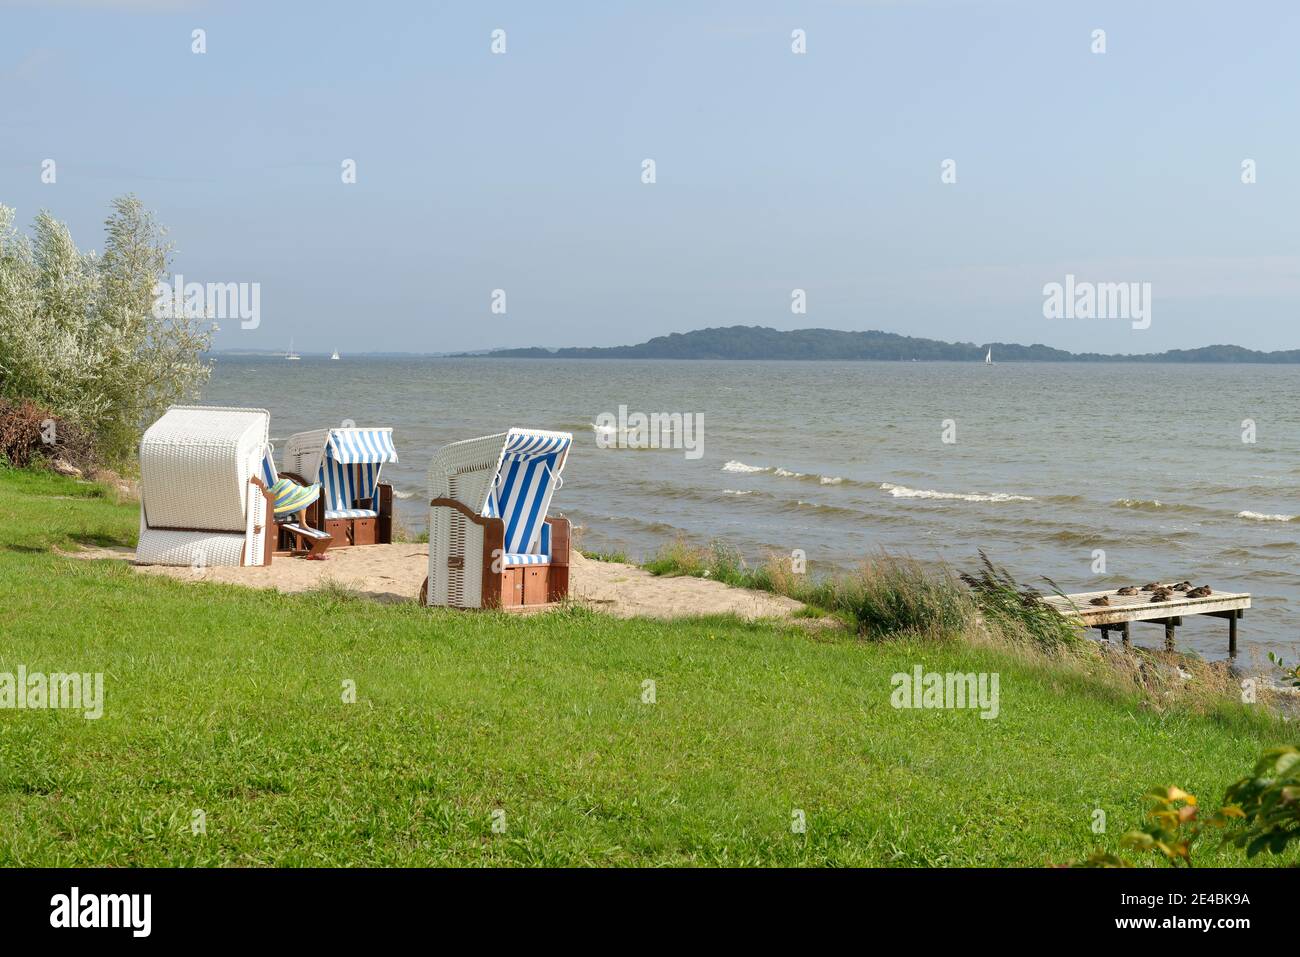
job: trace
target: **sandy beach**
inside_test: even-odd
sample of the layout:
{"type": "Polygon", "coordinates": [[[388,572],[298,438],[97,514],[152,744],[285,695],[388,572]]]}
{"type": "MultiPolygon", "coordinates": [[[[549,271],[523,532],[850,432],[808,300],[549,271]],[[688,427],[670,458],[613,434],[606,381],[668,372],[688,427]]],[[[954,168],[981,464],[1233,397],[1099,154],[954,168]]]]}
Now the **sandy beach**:
{"type": "MultiPolygon", "coordinates": [[[[294,593],[339,586],[371,600],[388,603],[414,602],[427,573],[427,546],[416,542],[385,545],[354,546],[329,551],[326,562],[307,561],[300,558],[278,557],[266,567],[215,567],[197,571],[189,567],[132,565],[137,572],[196,582],[215,582],[294,593]]],[[[655,576],[635,565],[589,560],[574,551],[571,566],[571,599],[576,603],[603,610],[620,617],[639,616],[669,618],[732,613],[746,619],[790,617],[804,607],[801,603],[783,596],[737,588],[700,578],[655,576]]],[[[133,550],[94,547],[64,554],[77,559],[109,559],[134,562],[133,550]]]]}

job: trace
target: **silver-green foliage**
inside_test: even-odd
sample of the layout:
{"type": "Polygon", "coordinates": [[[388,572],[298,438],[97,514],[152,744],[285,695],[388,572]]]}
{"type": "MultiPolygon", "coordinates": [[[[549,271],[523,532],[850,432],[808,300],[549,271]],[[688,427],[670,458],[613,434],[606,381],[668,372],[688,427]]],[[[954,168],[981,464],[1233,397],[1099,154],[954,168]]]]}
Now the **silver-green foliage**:
{"type": "Polygon", "coordinates": [[[129,457],[143,427],[176,400],[194,396],[211,371],[202,359],[211,339],[198,318],[154,316],[154,286],[166,276],[171,246],[165,242],[165,232],[136,197],[127,195],[116,199],[107,221],[104,254],[79,251],[66,225],[42,211],[36,218],[29,238],[14,227],[14,210],[0,204],[0,397],[30,400],[79,425],[95,439],[100,455],[117,463],[129,457]]]}

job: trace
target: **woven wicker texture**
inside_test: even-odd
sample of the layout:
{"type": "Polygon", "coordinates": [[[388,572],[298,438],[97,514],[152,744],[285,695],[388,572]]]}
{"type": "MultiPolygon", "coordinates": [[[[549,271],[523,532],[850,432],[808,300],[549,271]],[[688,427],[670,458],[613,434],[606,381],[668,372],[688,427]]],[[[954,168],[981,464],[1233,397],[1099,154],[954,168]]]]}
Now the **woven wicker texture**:
{"type": "Polygon", "coordinates": [[[267,517],[265,499],[249,480],[260,477],[269,442],[269,414],[265,410],[221,407],[174,406],[146,431],[140,446],[142,525],[136,560],[143,564],[218,565],[260,564],[267,517]]]}
{"type": "Polygon", "coordinates": [[[250,478],[259,475],[262,452],[268,441],[269,415],[265,410],[178,406],[170,409],[146,431],[140,447],[142,501],[150,528],[173,527],[244,533],[250,478]]]}

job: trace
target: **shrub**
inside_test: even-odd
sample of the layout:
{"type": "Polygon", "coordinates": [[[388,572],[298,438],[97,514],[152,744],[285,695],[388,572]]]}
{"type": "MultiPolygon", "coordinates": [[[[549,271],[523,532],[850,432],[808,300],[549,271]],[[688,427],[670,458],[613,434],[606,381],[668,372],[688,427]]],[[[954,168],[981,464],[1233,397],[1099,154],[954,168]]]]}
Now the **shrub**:
{"type": "MultiPolygon", "coordinates": [[[[1192,866],[1192,850],[1209,829],[1225,829],[1222,844],[1245,849],[1249,859],[1266,850],[1277,855],[1285,852],[1290,842],[1300,842],[1300,749],[1290,746],[1266,751],[1257,761],[1253,773],[1227,787],[1222,808],[1209,816],[1201,815],[1194,796],[1174,786],[1155,790],[1146,795],[1150,804],[1142,830],[1126,833],[1120,841],[1123,848],[1157,854],[1172,866],[1192,866]],[[1241,822],[1241,827],[1232,828],[1233,822],[1241,822]]],[[[1083,866],[1102,867],[1129,867],[1132,863],[1118,854],[1099,849],[1091,854],[1083,866]]]]}
{"type": "Polygon", "coordinates": [[[1236,846],[1245,848],[1249,858],[1265,850],[1278,854],[1284,852],[1291,841],[1300,842],[1300,748],[1285,747],[1268,751],[1258,760],[1253,773],[1230,786],[1224,796],[1229,807],[1239,812],[1246,825],[1245,829],[1230,836],[1229,840],[1236,846]]]}
{"type": "Polygon", "coordinates": [[[45,458],[61,458],[85,471],[91,471],[95,465],[95,451],[89,437],[77,427],[30,401],[12,402],[0,397],[0,460],[13,467],[24,468],[45,458]]]}
{"type": "Polygon", "coordinates": [[[1281,678],[1284,683],[1295,688],[1300,688],[1300,663],[1292,664],[1287,664],[1283,658],[1270,651],[1268,655],[1268,660],[1281,671],[1281,678]]]}
{"type": "Polygon", "coordinates": [[[211,339],[194,318],[159,318],[154,315],[154,287],[166,274],[171,247],[163,241],[165,232],[134,196],[118,197],[105,224],[107,234],[103,256],[78,250],[67,227],[43,211],[36,217],[30,239],[13,229],[14,210],[0,205],[0,396],[19,402],[29,400],[91,439],[106,460],[114,464],[128,460],[143,428],[173,402],[194,394],[210,371],[201,359],[211,339]]]}
{"type": "Polygon", "coordinates": [[[930,570],[914,559],[880,553],[862,564],[856,574],[837,577],[812,586],[808,593],[818,604],[849,614],[861,634],[871,637],[904,635],[934,638],[953,637],[971,624],[973,609],[968,597],[946,567],[930,570]]]}
{"type": "MultiPolygon", "coordinates": [[[[1206,827],[1222,826],[1227,820],[1220,814],[1204,822],[1200,819],[1197,798],[1175,786],[1150,791],[1146,796],[1148,804],[1142,829],[1125,833],[1120,842],[1123,848],[1157,855],[1173,867],[1192,867],[1192,851],[1202,837],[1206,827]]],[[[1117,854],[1100,850],[1092,853],[1083,866],[1090,867],[1132,867],[1131,862],[1117,854]]]]}

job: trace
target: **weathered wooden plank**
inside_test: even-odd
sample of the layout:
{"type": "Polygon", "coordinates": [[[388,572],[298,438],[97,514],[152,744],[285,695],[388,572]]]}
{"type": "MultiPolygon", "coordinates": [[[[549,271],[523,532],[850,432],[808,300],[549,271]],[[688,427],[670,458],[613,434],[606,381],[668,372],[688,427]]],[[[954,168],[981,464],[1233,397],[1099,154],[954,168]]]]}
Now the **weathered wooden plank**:
{"type": "Polygon", "coordinates": [[[1109,631],[1113,628],[1122,630],[1124,645],[1130,644],[1130,622],[1140,621],[1163,625],[1165,632],[1165,650],[1171,652],[1175,649],[1175,629],[1183,624],[1183,615],[1198,615],[1225,618],[1229,621],[1229,656],[1235,658],[1238,651],[1238,621],[1251,605],[1250,593],[1215,593],[1202,598],[1187,598],[1182,592],[1164,602],[1151,602],[1151,593],[1123,596],[1107,591],[1044,597],[1043,602],[1067,617],[1078,621],[1083,625],[1101,630],[1104,639],[1109,639],[1109,631]],[[1090,599],[1106,594],[1111,604],[1104,606],[1090,605],[1090,599]]]}
{"type": "Polygon", "coordinates": [[[1135,621],[1154,621],[1185,615],[1236,612],[1250,607],[1251,597],[1248,593],[1231,593],[1217,592],[1207,597],[1188,599],[1180,592],[1168,601],[1155,603],[1150,601],[1150,593],[1143,592],[1135,596],[1118,596],[1111,590],[1059,596],[1045,596],[1043,601],[1065,616],[1078,619],[1081,623],[1092,626],[1118,624],[1135,621]],[[1094,606],[1089,603],[1090,598],[1107,595],[1112,603],[1107,606],[1094,606]]]}

